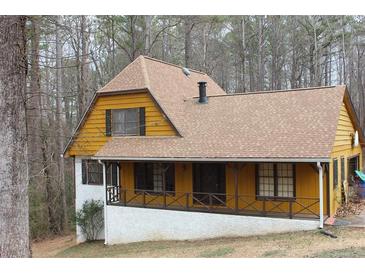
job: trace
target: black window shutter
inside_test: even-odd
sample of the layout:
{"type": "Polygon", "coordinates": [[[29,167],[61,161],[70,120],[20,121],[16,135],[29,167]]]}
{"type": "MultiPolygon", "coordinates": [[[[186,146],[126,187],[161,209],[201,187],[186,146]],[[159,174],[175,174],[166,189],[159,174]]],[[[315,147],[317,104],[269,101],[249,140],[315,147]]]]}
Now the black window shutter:
{"type": "Polygon", "coordinates": [[[167,165],[163,168],[167,168],[165,175],[166,181],[166,191],[175,191],[175,164],[173,163],[168,163],[170,164],[165,164],[167,165]]]}
{"type": "Polygon", "coordinates": [[[107,109],[105,113],[105,117],[106,121],[105,120],[106,130],[106,136],[111,136],[111,110],[109,109],[107,109]]]}
{"type": "Polygon", "coordinates": [[[141,136],[145,136],[146,134],[145,117],[145,109],[146,108],[143,107],[139,108],[139,118],[140,134],[141,136]]]}
{"type": "Polygon", "coordinates": [[[87,174],[86,161],[84,160],[82,160],[82,184],[87,184],[87,176],[86,172],[87,174]]]}

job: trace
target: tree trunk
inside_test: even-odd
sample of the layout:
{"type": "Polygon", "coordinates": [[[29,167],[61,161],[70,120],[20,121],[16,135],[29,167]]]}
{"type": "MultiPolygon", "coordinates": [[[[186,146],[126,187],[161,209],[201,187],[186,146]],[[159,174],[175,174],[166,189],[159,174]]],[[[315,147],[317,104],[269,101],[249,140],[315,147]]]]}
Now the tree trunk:
{"type": "Polygon", "coordinates": [[[192,41],[191,32],[194,26],[193,21],[192,23],[191,17],[187,16],[185,16],[184,19],[185,37],[185,67],[190,67],[191,65],[192,47],[192,41]]]}
{"type": "Polygon", "coordinates": [[[345,40],[345,29],[344,16],[341,16],[342,34],[342,76],[342,83],[340,84],[345,84],[347,83],[346,74],[346,57],[345,40]]]}
{"type": "MultiPolygon", "coordinates": [[[[51,165],[51,158],[48,152],[50,149],[48,138],[47,130],[54,132],[56,131],[55,121],[55,117],[51,111],[47,111],[46,116],[47,120],[45,122],[42,114],[41,117],[41,141],[40,146],[42,153],[42,157],[41,161],[43,170],[44,190],[45,196],[46,207],[48,219],[48,231],[55,234],[59,234],[59,227],[56,216],[54,198],[55,196],[51,178],[51,173],[50,169],[51,165]]],[[[51,109],[51,105],[50,98],[49,94],[52,93],[51,88],[50,81],[49,56],[48,50],[47,49],[45,59],[46,68],[45,75],[45,91],[47,91],[47,94],[44,98],[43,107],[45,109],[51,109]]]]}
{"type": "Polygon", "coordinates": [[[203,68],[202,68],[205,73],[209,73],[208,56],[208,49],[210,32],[212,27],[212,23],[207,23],[209,22],[205,23],[202,30],[203,46],[203,68]]]}
{"type": "Polygon", "coordinates": [[[146,15],[145,17],[144,15],[145,21],[145,36],[144,49],[144,53],[145,55],[149,55],[150,54],[151,40],[151,32],[152,16],[150,15],[146,15]]]}
{"type": "Polygon", "coordinates": [[[245,81],[245,53],[246,49],[245,30],[245,19],[243,16],[240,22],[241,44],[241,52],[240,57],[241,64],[240,69],[241,67],[240,79],[240,83],[239,87],[240,92],[246,92],[245,81]]]}
{"type": "Polygon", "coordinates": [[[30,79],[30,88],[27,94],[26,108],[27,126],[28,150],[28,162],[30,183],[42,184],[42,176],[41,172],[42,168],[41,161],[41,151],[39,145],[41,141],[40,135],[41,129],[41,104],[40,78],[39,55],[40,29],[39,24],[39,16],[31,16],[31,29],[30,33],[31,41],[31,56],[30,79]]]}
{"type": "MultiPolygon", "coordinates": [[[[114,21],[114,16],[111,16],[111,25],[112,47],[112,72],[113,78],[116,74],[116,68],[115,55],[116,51],[115,44],[115,38],[114,21]]],[[[101,80],[101,77],[100,78],[101,80]]]]}
{"type": "Polygon", "coordinates": [[[81,73],[82,67],[81,69],[80,50],[80,41],[81,39],[79,34],[76,39],[77,39],[76,43],[75,44],[75,58],[76,66],[77,74],[76,72],[77,92],[77,121],[80,121],[83,114],[84,106],[85,106],[83,90],[82,86],[81,77],[81,73]]]}
{"type": "Polygon", "coordinates": [[[26,16],[0,16],[0,118],[2,125],[0,129],[0,202],[0,257],[30,257],[29,231],[28,177],[26,128],[25,105],[26,73],[26,45],[25,30],[26,16]]]}
{"type": "Polygon", "coordinates": [[[81,38],[81,63],[80,84],[80,92],[83,99],[83,102],[81,112],[82,113],[84,112],[86,107],[89,89],[88,88],[89,75],[88,64],[88,50],[89,46],[88,44],[89,40],[86,23],[86,16],[81,16],[81,28],[80,26],[81,32],[80,34],[81,38]]]}
{"type": "Polygon", "coordinates": [[[258,19],[258,75],[257,86],[257,90],[262,91],[264,86],[264,71],[263,52],[263,24],[261,16],[258,16],[257,21],[258,19]]]}
{"type": "Polygon", "coordinates": [[[64,163],[64,159],[61,155],[63,151],[64,145],[64,132],[63,125],[64,119],[62,107],[62,67],[61,63],[62,55],[62,42],[60,38],[60,33],[59,26],[61,23],[61,16],[57,16],[56,37],[56,93],[56,108],[57,138],[57,152],[56,158],[58,161],[58,168],[59,182],[61,193],[60,193],[62,204],[62,227],[63,231],[68,232],[68,219],[66,197],[66,190],[64,174],[65,172],[64,163]]]}
{"type": "Polygon", "coordinates": [[[167,18],[163,18],[165,19],[162,19],[162,25],[163,29],[162,38],[162,47],[161,52],[162,60],[167,61],[169,56],[169,42],[167,30],[166,31],[167,26],[169,23],[167,18]]]}

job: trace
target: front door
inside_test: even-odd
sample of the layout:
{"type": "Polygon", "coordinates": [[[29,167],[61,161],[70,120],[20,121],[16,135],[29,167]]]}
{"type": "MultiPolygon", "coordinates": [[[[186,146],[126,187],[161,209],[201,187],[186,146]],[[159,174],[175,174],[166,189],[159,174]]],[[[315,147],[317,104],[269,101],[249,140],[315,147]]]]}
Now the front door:
{"type": "Polygon", "coordinates": [[[195,192],[194,197],[194,204],[204,203],[202,204],[220,205],[225,206],[226,195],[225,164],[219,163],[195,163],[193,171],[193,191],[195,192]]]}

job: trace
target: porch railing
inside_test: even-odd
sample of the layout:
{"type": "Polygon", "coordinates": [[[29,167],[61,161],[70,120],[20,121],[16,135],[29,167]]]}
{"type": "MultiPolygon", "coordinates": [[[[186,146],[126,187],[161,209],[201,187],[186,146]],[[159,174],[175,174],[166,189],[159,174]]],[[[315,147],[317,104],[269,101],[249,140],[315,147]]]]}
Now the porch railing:
{"type": "Polygon", "coordinates": [[[300,197],[290,198],[262,197],[251,195],[240,195],[216,193],[190,192],[184,192],[166,191],[158,192],[154,191],[133,189],[134,190],[123,189],[118,186],[108,186],[106,194],[108,205],[116,205],[164,209],[221,213],[242,215],[265,216],[273,216],[293,218],[319,218],[319,198],[300,197]]]}

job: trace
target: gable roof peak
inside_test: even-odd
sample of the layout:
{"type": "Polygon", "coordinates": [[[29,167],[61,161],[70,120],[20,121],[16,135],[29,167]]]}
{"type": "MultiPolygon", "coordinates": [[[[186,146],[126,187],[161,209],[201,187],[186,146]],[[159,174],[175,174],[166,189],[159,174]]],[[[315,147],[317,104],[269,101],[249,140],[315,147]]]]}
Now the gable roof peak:
{"type": "Polygon", "coordinates": [[[103,87],[99,89],[98,93],[115,91],[132,90],[141,89],[145,89],[149,87],[149,82],[144,60],[143,56],[139,56],[133,61],[129,64],[119,73],[103,87]]]}

